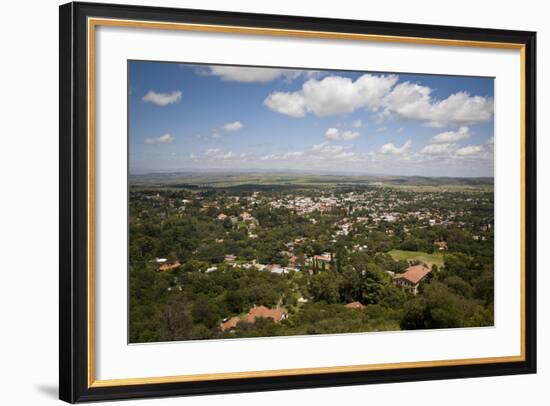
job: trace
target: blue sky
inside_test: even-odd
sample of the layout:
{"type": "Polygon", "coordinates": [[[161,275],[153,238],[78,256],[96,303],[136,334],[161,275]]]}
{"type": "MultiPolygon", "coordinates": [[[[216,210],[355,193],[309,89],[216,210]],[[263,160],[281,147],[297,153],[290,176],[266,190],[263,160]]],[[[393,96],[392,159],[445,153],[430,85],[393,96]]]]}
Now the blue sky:
{"type": "Polygon", "coordinates": [[[439,176],[493,176],[493,78],[486,78],[370,72],[310,70],[129,61],[129,145],[130,173],[193,171],[225,171],[258,170],[295,171],[310,170],[332,173],[347,172],[352,173],[439,176]]]}

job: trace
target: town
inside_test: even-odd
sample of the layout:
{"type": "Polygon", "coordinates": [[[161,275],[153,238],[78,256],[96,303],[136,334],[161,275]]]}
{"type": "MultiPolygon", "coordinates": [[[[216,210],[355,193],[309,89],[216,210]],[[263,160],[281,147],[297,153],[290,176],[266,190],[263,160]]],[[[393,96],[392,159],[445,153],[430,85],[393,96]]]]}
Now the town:
{"type": "Polygon", "coordinates": [[[269,179],[270,175],[263,175],[264,183],[250,183],[247,178],[209,184],[208,179],[191,177],[163,182],[137,179],[130,183],[130,338],[134,342],[342,333],[397,330],[493,326],[493,186],[491,181],[470,182],[466,181],[394,179],[388,183],[383,179],[328,179],[313,176],[311,180],[269,179]]]}

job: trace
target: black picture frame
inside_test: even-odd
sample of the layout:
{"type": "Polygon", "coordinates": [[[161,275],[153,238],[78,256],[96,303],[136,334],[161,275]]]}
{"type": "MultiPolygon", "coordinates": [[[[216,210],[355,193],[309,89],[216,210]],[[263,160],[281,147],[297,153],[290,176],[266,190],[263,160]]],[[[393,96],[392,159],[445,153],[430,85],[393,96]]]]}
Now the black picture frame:
{"type": "Polygon", "coordinates": [[[60,272],[59,279],[60,353],[59,398],[68,402],[76,402],[168,396],[229,393],[427,380],[536,373],[536,36],[535,32],[349,20],[182,9],[85,3],[76,2],[60,6],[60,29],[59,38],[60,60],[60,103],[59,107],[60,143],[59,179],[60,183],[60,272]],[[188,382],[156,383],[94,387],[88,384],[88,281],[86,277],[88,262],[88,239],[87,138],[88,113],[87,104],[87,20],[93,17],[154,21],[331,32],[419,38],[521,44],[524,48],[525,55],[524,108],[524,142],[525,154],[524,177],[524,259],[525,275],[524,308],[525,357],[522,361],[479,364],[405,368],[356,372],[318,373],[311,374],[188,382]]]}

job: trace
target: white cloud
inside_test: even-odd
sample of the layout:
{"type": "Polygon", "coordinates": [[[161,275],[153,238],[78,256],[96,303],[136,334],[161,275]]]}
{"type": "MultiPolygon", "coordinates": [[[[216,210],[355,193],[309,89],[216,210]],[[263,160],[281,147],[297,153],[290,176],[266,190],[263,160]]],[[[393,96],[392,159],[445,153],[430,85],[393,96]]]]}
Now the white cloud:
{"type": "Polygon", "coordinates": [[[456,151],[456,155],[461,156],[468,156],[478,154],[484,151],[483,146],[479,145],[470,145],[461,148],[456,151]]]}
{"type": "Polygon", "coordinates": [[[355,158],[356,156],[357,155],[353,152],[341,152],[333,157],[334,159],[341,160],[351,160],[355,158]]]}
{"type": "Polygon", "coordinates": [[[294,151],[296,152],[278,153],[267,155],[265,155],[261,157],[260,158],[261,161],[274,160],[295,160],[304,156],[305,154],[304,152],[300,151],[294,151]]]}
{"type": "Polygon", "coordinates": [[[168,133],[167,133],[163,135],[155,138],[146,138],[144,141],[145,144],[165,144],[173,142],[175,139],[175,137],[168,133]]]}
{"type": "Polygon", "coordinates": [[[427,119],[423,115],[430,107],[430,98],[431,88],[408,82],[397,84],[384,98],[382,105],[386,106],[386,116],[396,112],[400,117],[412,119],[413,118],[427,119]]]}
{"type": "Polygon", "coordinates": [[[392,143],[388,143],[383,145],[380,149],[379,152],[384,155],[400,155],[404,153],[408,150],[409,150],[412,145],[412,141],[411,140],[407,140],[401,147],[398,147],[392,143]]]}
{"type": "Polygon", "coordinates": [[[239,130],[243,128],[243,124],[239,121],[235,121],[235,122],[228,123],[223,125],[223,129],[227,132],[234,132],[239,130]]]}
{"type": "Polygon", "coordinates": [[[327,142],[323,142],[319,144],[315,144],[312,146],[312,150],[318,152],[325,154],[337,154],[343,151],[346,147],[345,147],[341,145],[333,145],[327,142]]]}
{"type": "Polygon", "coordinates": [[[321,80],[310,79],[303,84],[301,90],[292,93],[278,92],[271,93],[264,101],[267,107],[274,111],[294,117],[303,117],[307,112],[311,112],[318,116],[325,116],[350,113],[360,108],[378,108],[384,98],[399,78],[394,75],[375,75],[365,74],[353,81],[349,78],[338,76],[328,76],[321,80]]]}
{"type": "Polygon", "coordinates": [[[403,119],[414,119],[427,121],[428,126],[439,127],[451,124],[467,124],[490,121],[493,113],[493,99],[477,96],[471,96],[466,92],[458,92],[441,101],[432,99],[431,95],[432,89],[428,87],[408,82],[397,84],[384,99],[383,103],[386,114],[396,114],[403,119]]]}
{"type": "Polygon", "coordinates": [[[337,145],[331,144],[328,142],[323,142],[321,143],[312,145],[311,149],[313,153],[308,155],[309,158],[319,160],[319,159],[326,160],[355,160],[357,157],[357,153],[349,151],[350,146],[337,145]]]}
{"type": "Polygon", "coordinates": [[[284,157],[287,158],[298,158],[303,156],[304,154],[304,152],[298,151],[294,152],[289,152],[284,154],[284,157]]]}
{"type": "Polygon", "coordinates": [[[466,92],[459,92],[449,96],[447,99],[437,102],[432,105],[432,109],[429,120],[433,125],[458,124],[466,124],[489,121],[492,117],[493,111],[493,103],[492,99],[479,96],[471,96],[466,92]]]}
{"type": "Polygon", "coordinates": [[[404,82],[396,85],[399,76],[393,75],[377,75],[365,74],[354,80],[340,76],[329,76],[322,79],[311,78],[305,82],[300,90],[293,92],[273,92],[264,100],[264,104],[271,110],[294,117],[303,117],[309,112],[321,117],[349,113],[361,108],[365,108],[378,112],[381,121],[394,114],[400,118],[426,121],[427,125],[434,127],[441,127],[447,125],[464,125],[489,121],[493,114],[493,99],[480,96],[472,96],[466,92],[457,92],[442,100],[432,99],[432,88],[409,82],[404,82]]]}
{"type": "Polygon", "coordinates": [[[205,151],[204,155],[207,157],[224,160],[227,160],[232,159],[238,157],[238,155],[231,151],[227,152],[219,148],[211,148],[205,151]]]}
{"type": "Polygon", "coordinates": [[[179,103],[181,99],[182,95],[182,91],[174,91],[170,93],[157,93],[152,90],[150,90],[142,99],[143,102],[149,102],[155,104],[159,106],[165,106],[171,104],[179,103]]]}
{"type": "Polygon", "coordinates": [[[305,116],[307,110],[305,98],[298,92],[293,93],[283,92],[276,92],[271,94],[264,100],[264,104],[270,109],[282,114],[297,118],[305,116]]]}
{"type": "Polygon", "coordinates": [[[445,143],[447,144],[430,144],[426,146],[420,150],[420,154],[424,154],[433,156],[436,155],[447,155],[455,151],[458,145],[450,143],[445,143]]]}
{"type": "Polygon", "coordinates": [[[440,161],[447,162],[447,164],[461,160],[470,160],[472,159],[489,161],[493,159],[493,154],[491,146],[475,145],[469,145],[462,147],[454,143],[447,143],[443,144],[431,144],[427,145],[419,151],[418,156],[419,162],[423,157],[427,157],[430,159],[436,159],[440,161]]]}
{"type": "Polygon", "coordinates": [[[351,127],[354,128],[362,128],[363,126],[362,120],[358,119],[360,120],[356,120],[351,123],[351,127]]]}
{"type": "Polygon", "coordinates": [[[300,72],[295,70],[271,68],[245,67],[235,66],[209,66],[206,74],[217,76],[224,81],[247,82],[245,83],[259,82],[263,83],[272,81],[281,77],[287,78],[291,79],[298,76],[300,72]]]}
{"type": "Polygon", "coordinates": [[[458,130],[454,131],[448,131],[440,133],[434,136],[431,140],[434,143],[452,143],[469,138],[471,134],[468,127],[462,125],[458,130]]]}
{"type": "Polygon", "coordinates": [[[344,130],[344,131],[337,128],[328,128],[325,134],[325,137],[330,140],[338,140],[347,141],[356,139],[360,137],[360,133],[356,131],[354,131],[344,130]]]}

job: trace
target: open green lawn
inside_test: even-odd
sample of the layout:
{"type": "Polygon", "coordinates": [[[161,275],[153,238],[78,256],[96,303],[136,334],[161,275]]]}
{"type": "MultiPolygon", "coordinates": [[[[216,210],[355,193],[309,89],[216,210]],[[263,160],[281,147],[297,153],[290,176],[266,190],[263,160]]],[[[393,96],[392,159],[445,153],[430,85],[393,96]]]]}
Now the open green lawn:
{"type": "Polygon", "coordinates": [[[396,260],[418,260],[430,265],[436,264],[439,269],[443,265],[444,261],[443,258],[443,254],[438,252],[431,254],[424,252],[418,251],[394,250],[387,252],[396,260]]]}

